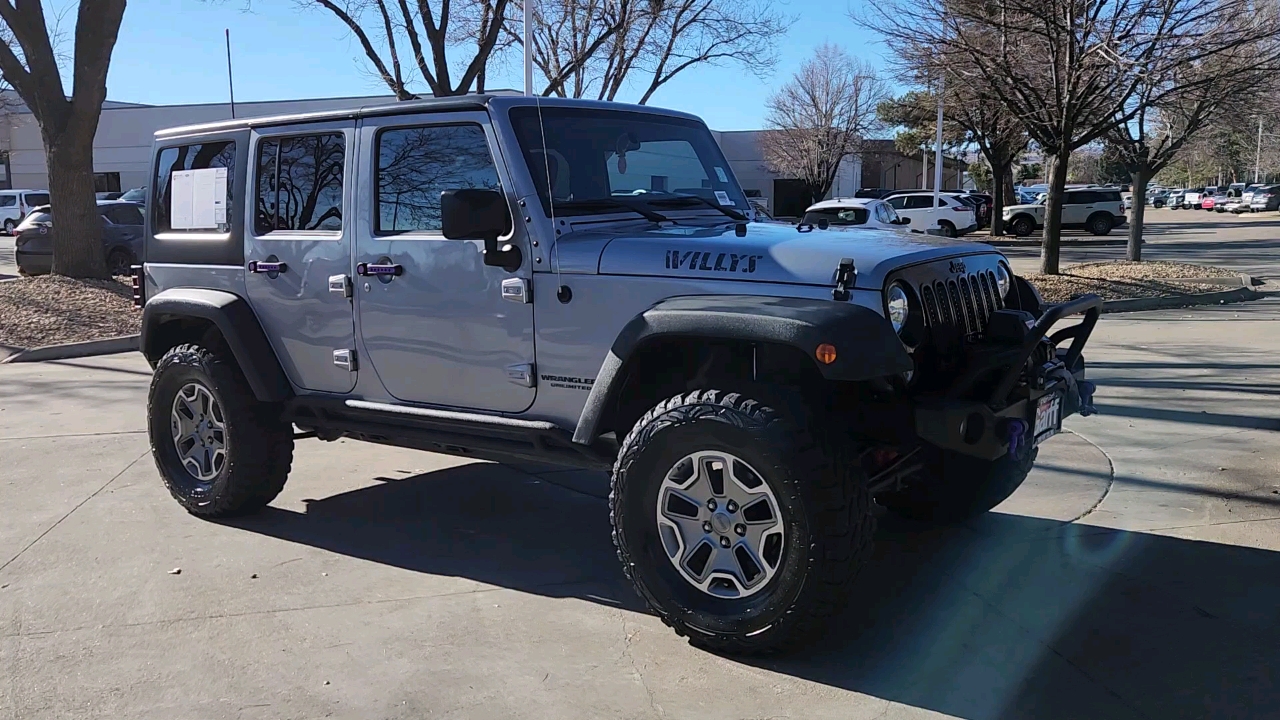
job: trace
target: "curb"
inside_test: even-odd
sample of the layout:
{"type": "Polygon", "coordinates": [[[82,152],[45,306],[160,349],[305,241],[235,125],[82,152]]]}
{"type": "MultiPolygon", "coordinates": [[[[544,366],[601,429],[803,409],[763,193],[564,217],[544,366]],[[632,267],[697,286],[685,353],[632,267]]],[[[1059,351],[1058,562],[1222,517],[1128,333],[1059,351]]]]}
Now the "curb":
{"type": "Polygon", "coordinates": [[[1264,296],[1250,287],[1239,287],[1229,290],[1183,296],[1129,299],[1104,301],[1102,313],[1134,312],[1152,310],[1201,306],[1241,302],[1257,299],[1264,296]]]}
{"type": "Polygon", "coordinates": [[[140,350],[140,335],[130,335],[99,340],[53,345],[27,349],[13,348],[0,345],[0,356],[4,355],[5,351],[13,352],[0,360],[0,364],[67,359],[120,353],[140,350]]]}

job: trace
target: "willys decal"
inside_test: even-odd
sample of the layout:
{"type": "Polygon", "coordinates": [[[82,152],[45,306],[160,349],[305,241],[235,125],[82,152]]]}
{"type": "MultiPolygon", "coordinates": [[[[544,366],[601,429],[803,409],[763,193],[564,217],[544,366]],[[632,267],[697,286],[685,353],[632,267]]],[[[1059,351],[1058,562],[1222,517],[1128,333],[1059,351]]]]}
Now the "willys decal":
{"type": "Polygon", "coordinates": [[[675,270],[680,269],[721,272],[735,272],[754,273],[757,268],[757,262],[763,255],[728,253],[722,252],[667,250],[665,260],[665,268],[675,270]]]}

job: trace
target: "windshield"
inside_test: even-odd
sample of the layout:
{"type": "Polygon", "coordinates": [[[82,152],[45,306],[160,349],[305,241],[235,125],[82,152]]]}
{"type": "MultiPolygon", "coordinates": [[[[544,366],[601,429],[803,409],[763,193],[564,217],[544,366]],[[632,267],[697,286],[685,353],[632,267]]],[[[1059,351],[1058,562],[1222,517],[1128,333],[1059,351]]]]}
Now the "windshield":
{"type": "Polygon", "coordinates": [[[850,226],[866,224],[868,219],[868,210],[864,208],[828,208],[830,209],[813,210],[807,211],[801,221],[802,224],[818,225],[820,221],[825,221],[831,226],[850,226]]]}
{"type": "Polygon", "coordinates": [[[511,120],[545,212],[552,213],[550,198],[554,199],[555,215],[573,215],[620,212],[617,205],[602,201],[619,200],[666,209],[710,209],[707,204],[738,212],[749,211],[748,204],[716,142],[704,125],[693,120],[645,113],[577,108],[551,107],[541,109],[541,128],[537,107],[512,108],[511,120]]]}
{"type": "Polygon", "coordinates": [[[142,187],[129,190],[121,195],[119,199],[121,200],[133,202],[145,202],[146,196],[146,188],[142,187]]]}
{"type": "Polygon", "coordinates": [[[51,225],[52,219],[49,205],[33,209],[19,224],[16,228],[17,231],[27,230],[35,227],[39,225],[51,225]]]}

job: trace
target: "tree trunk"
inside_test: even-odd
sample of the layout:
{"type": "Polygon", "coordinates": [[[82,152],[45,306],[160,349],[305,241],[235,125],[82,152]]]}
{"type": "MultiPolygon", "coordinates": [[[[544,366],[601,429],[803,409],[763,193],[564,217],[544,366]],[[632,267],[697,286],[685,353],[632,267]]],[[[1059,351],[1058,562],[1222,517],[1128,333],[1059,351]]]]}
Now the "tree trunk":
{"type": "Polygon", "coordinates": [[[1144,167],[1131,172],[1132,210],[1128,227],[1128,238],[1126,258],[1131,261],[1141,261],[1142,235],[1145,211],[1147,184],[1150,172],[1144,167]]]}
{"type": "Polygon", "coordinates": [[[992,200],[990,233],[992,237],[1003,236],[1003,219],[1004,197],[1003,189],[1009,174],[1009,166],[992,164],[992,200]]]}
{"type": "Polygon", "coordinates": [[[76,132],[75,126],[79,124],[72,121],[67,131],[55,136],[45,136],[51,208],[54,208],[55,224],[52,273],[77,278],[106,278],[107,274],[102,245],[102,222],[97,212],[94,192],[92,143],[93,133],[76,132]]]}
{"type": "Polygon", "coordinates": [[[1059,266],[1062,205],[1068,169],[1069,149],[1063,149],[1053,156],[1046,155],[1046,160],[1050,165],[1050,179],[1045,211],[1040,270],[1041,274],[1054,275],[1059,274],[1059,266]]]}

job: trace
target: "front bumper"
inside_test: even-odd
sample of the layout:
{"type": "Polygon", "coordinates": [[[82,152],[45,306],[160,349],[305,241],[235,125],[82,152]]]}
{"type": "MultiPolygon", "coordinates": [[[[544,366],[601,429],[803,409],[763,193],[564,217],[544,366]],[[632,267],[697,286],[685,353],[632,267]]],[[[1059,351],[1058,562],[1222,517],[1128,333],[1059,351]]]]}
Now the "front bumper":
{"type": "Polygon", "coordinates": [[[1037,409],[1042,398],[1056,394],[1060,399],[1060,419],[1076,413],[1092,414],[1093,384],[1086,380],[1082,351],[1101,313],[1102,299],[1095,295],[1088,295],[1064,303],[1048,306],[1019,342],[991,341],[992,347],[984,348],[981,361],[969,366],[943,396],[921,400],[914,410],[915,433],[920,439],[941,448],[992,461],[1037,441],[1037,409]],[[1071,339],[1071,347],[1055,351],[1056,355],[1031,372],[1027,370],[1028,362],[1047,336],[1054,346],[1071,339]],[[1081,322],[1049,334],[1054,325],[1065,318],[1083,314],[1081,322]],[[984,380],[992,388],[984,399],[969,399],[984,380]]]}

